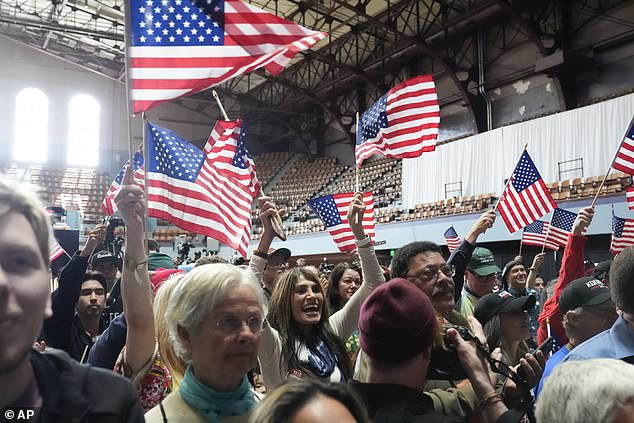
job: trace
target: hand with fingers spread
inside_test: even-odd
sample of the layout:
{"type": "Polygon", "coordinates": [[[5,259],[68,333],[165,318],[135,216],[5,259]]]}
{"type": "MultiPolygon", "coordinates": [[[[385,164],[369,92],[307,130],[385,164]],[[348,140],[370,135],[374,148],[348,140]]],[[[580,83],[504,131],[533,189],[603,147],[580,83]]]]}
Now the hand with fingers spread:
{"type": "Polygon", "coordinates": [[[348,221],[351,229],[356,240],[360,240],[364,239],[366,235],[363,226],[363,217],[366,207],[363,198],[363,193],[357,191],[354,195],[353,199],[349,206],[347,214],[348,221]]]}
{"type": "MultiPolygon", "coordinates": [[[[537,351],[535,355],[528,353],[522,358],[520,359],[520,363],[513,370],[524,377],[530,388],[536,387],[541,379],[545,366],[546,358],[542,351],[537,351]]],[[[510,378],[505,382],[504,389],[505,397],[512,398],[520,397],[523,393],[521,389],[510,378]]]]}

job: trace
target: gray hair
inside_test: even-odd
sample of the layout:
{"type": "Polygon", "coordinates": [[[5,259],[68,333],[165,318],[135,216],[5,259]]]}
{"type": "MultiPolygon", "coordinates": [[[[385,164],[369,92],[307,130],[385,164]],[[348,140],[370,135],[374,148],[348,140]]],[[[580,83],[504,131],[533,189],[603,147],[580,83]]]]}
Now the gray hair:
{"type": "Polygon", "coordinates": [[[204,321],[215,309],[221,299],[231,290],[240,285],[245,285],[252,288],[258,300],[258,304],[263,316],[266,316],[266,307],[262,290],[252,273],[229,264],[215,263],[196,267],[181,279],[170,296],[165,315],[169,332],[169,338],[177,355],[186,362],[191,362],[191,353],[184,345],[178,333],[179,326],[189,332],[196,332],[204,321]]]}
{"type": "Polygon", "coordinates": [[[634,366],[623,361],[615,359],[593,359],[582,361],[573,361],[560,363],[546,380],[540,393],[536,408],[536,416],[538,422],[597,423],[612,423],[622,407],[634,397],[634,366]]]}
{"type": "Polygon", "coordinates": [[[630,246],[616,256],[610,268],[609,279],[609,283],[612,300],[619,309],[626,313],[634,313],[634,247],[630,246]]]}
{"type": "Polygon", "coordinates": [[[45,267],[49,265],[49,242],[51,234],[51,226],[49,218],[41,204],[34,194],[29,193],[24,187],[11,186],[7,180],[0,179],[0,218],[5,216],[13,212],[23,215],[28,221],[32,228],[38,244],[38,248],[42,257],[45,267]]]}
{"type": "Polygon", "coordinates": [[[578,326],[572,322],[568,320],[567,313],[573,313],[577,315],[580,315],[584,312],[584,308],[581,306],[567,312],[563,314],[563,326],[566,334],[569,339],[574,338],[579,334],[577,332],[578,326]]]}

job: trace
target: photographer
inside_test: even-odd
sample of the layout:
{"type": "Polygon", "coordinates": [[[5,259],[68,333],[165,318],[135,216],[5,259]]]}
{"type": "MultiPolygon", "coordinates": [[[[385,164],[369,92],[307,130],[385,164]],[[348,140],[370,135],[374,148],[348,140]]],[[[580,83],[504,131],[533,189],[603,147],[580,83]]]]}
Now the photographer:
{"type": "MultiPolygon", "coordinates": [[[[396,278],[377,288],[368,298],[362,307],[359,325],[361,348],[368,358],[368,383],[350,381],[350,387],[364,400],[370,417],[374,422],[405,423],[423,415],[426,422],[465,422],[462,417],[436,414],[432,399],[420,393],[426,383],[425,377],[431,362],[431,352],[438,325],[435,311],[428,297],[406,279],[396,278]]],[[[511,414],[494,388],[487,361],[473,343],[463,340],[456,330],[452,328],[446,337],[454,345],[464,367],[469,369],[469,379],[473,386],[487,422],[505,421],[511,414]]],[[[470,319],[471,328],[481,343],[485,342],[482,330],[476,320],[470,319]]]]}
{"type": "MultiPolygon", "coordinates": [[[[469,322],[454,309],[454,280],[455,268],[447,263],[443,257],[440,247],[432,242],[417,241],[407,244],[398,250],[392,260],[391,267],[393,277],[406,279],[426,295],[430,299],[438,319],[444,324],[451,324],[469,328],[469,322]]],[[[479,409],[475,389],[469,384],[462,384],[458,387],[457,382],[468,377],[468,372],[461,367],[455,352],[447,351],[442,339],[437,339],[432,349],[432,356],[424,392],[432,398],[436,412],[447,415],[470,416],[479,409]]],[[[538,361],[533,357],[522,361],[521,366],[526,375],[530,376],[528,383],[531,387],[537,384],[543,370],[543,354],[538,361]]],[[[357,367],[355,371],[355,380],[364,382],[368,380],[367,356],[362,351],[357,360],[357,367]]],[[[505,391],[509,397],[518,393],[518,388],[509,380],[505,391]]],[[[519,395],[524,394],[520,390],[519,395]]]]}

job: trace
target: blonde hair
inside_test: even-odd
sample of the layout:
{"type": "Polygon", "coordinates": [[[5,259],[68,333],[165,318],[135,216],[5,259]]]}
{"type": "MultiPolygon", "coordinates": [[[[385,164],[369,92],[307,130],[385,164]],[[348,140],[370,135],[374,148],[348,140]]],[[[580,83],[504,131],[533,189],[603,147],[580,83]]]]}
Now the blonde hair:
{"type": "Polygon", "coordinates": [[[186,369],[186,364],[175,352],[169,338],[169,334],[168,323],[165,315],[171,294],[184,275],[178,274],[170,277],[161,285],[157,291],[153,304],[153,309],[158,347],[161,358],[163,362],[169,370],[172,377],[172,382],[175,389],[182,379],[186,369]]]}
{"type": "Polygon", "coordinates": [[[179,327],[191,332],[195,332],[209,315],[213,312],[219,301],[231,290],[238,286],[243,285],[251,287],[257,298],[259,307],[264,317],[266,313],[266,307],[263,292],[252,273],[229,264],[215,263],[196,267],[182,278],[173,290],[168,302],[165,316],[169,333],[169,337],[176,355],[187,363],[191,362],[191,352],[185,347],[178,332],[179,327]]]}
{"type": "Polygon", "coordinates": [[[27,219],[33,230],[37,241],[39,251],[46,267],[49,263],[49,242],[51,234],[51,226],[49,218],[41,204],[34,194],[28,192],[24,187],[20,188],[10,185],[8,181],[0,179],[0,219],[12,212],[15,212],[22,215],[27,219]]]}

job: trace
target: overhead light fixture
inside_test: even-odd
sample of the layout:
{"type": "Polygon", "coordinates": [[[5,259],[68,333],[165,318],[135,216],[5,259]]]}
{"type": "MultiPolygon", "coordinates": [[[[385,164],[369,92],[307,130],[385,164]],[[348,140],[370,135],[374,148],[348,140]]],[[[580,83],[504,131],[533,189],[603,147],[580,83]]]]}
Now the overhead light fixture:
{"type": "Polygon", "coordinates": [[[343,115],[342,117],[341,115],[341,123],[345,125],[347,125],[351,124],[353,119],[352,116],[347,115],[343,115]]]}

